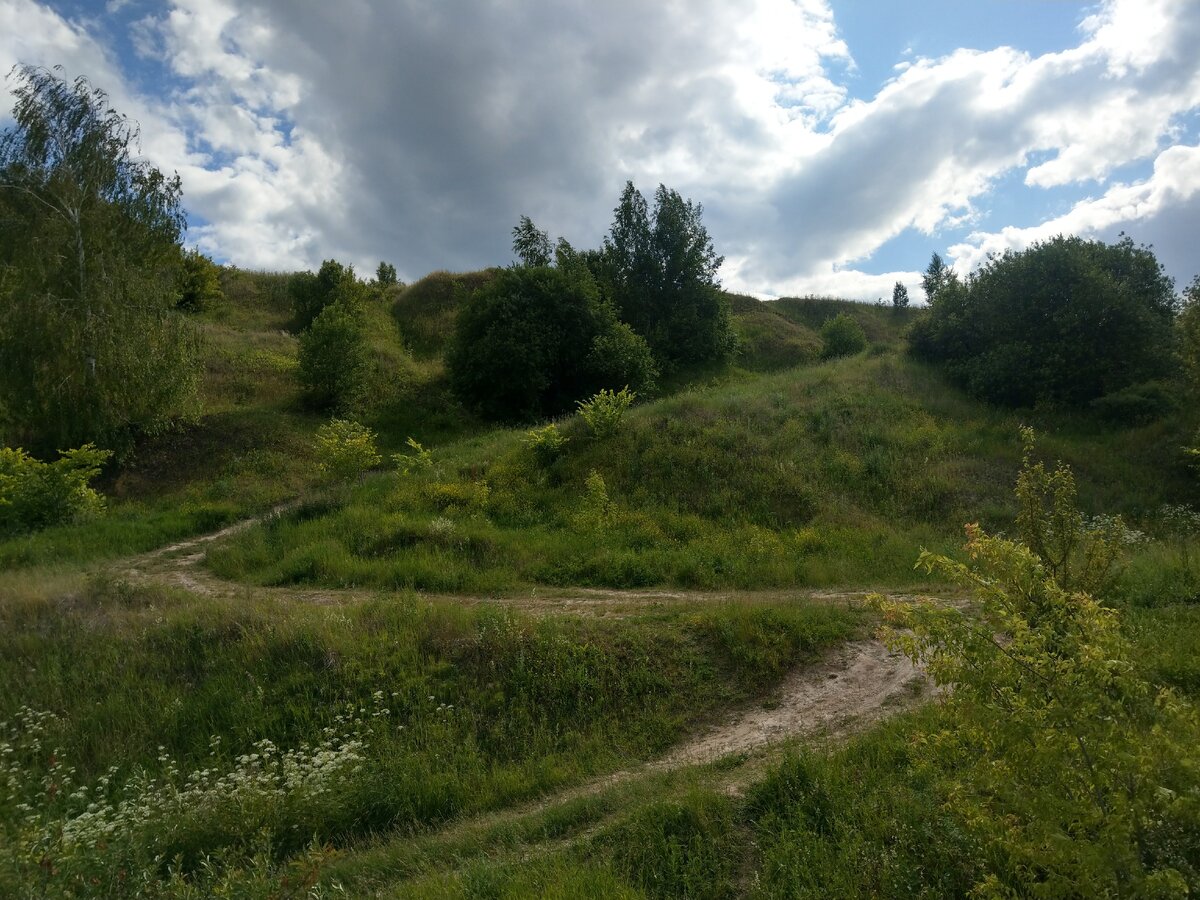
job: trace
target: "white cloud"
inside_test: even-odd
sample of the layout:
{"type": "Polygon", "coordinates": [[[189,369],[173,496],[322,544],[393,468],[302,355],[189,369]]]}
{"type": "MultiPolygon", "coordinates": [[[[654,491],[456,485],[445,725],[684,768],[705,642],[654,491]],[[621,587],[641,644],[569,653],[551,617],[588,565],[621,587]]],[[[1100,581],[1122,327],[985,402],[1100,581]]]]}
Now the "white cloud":
{"type": "Polygon", "coordinates": [[[906,55],[873,97],[851,100],[843,77],[856,69],[827,0],[703,0],[445,4],[402,0],[389,4],[296,4],[279,0],[175,0],[149,14],[140,4],[134,43],[172,75],[164,95],[141,97],[123,82],[120,67],[94,32],[30,0],[0,0],[0,61],[65,62],[111,91],[116,105],[143,121],[146,154],[184,177],[186,205],[208,223],[191,234],[206,250],[247,266],[314,266],[330,255],[365,265],[390,258],[409,279],[437,267],[470,268],[506,261],[510,225],[522,214],[581,245],[597,244],[626,177],[648,191],[662,181],[705,203],[708,227],[728,259],[723,278],[730,287],[761,294],[837,291],[861,297],[887,296],[896,279],[915,285],[915,272],[866,275],[853,267],[907,228],[937,237],[976,221],[1000,178],[1023,172],[1027,191],[1096,189],[1101,194],[1051,224],[1019,223],[958,245],[959,264],[1048,228],[1099,229],[1147,219],[1147,210],[1200,204],[1167,170],[1178,163],[1179,116],[1200,106],[1200,5],[1192,0],[1107,0],[1080,25],[1078,46],[1034,57],[1013,48],[962,49],[935,60],[906,55]],[[1113,173],[1134,161],[1158,159],[1151,185],[1107,185],[1113,173]]]}

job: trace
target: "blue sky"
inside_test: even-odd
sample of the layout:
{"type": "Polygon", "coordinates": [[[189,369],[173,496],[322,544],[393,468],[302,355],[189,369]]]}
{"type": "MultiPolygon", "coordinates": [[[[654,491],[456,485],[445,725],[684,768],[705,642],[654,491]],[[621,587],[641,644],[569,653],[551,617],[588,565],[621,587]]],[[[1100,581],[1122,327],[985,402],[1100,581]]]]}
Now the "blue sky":
{"type": "Polygon", "coordinates": [[[314,267],[331,256],[368,268],[386,258],[409,280],[436,269],[462,270],[510,262],[510,229],[521,214],[581,247],[598,245],[623,184],[629,178],[649,195],[660,181],[703,203],[728,287],[765,296],[822,292],[865,299],[887,296],[897,279],[913,287],[934,250],[966,273],[997,253],[1064,232],[1109,240],[1122,231],[1153,246],[1181,286],[1200,270],[1195,238],[1200,218],[1200,7],[1196,0],[912,0],[664,0],[486,2],[261,0],[0,0],[0,69],[18,62],[62,66],[108,90],[116,107],[142,122],[144,154],[183,178],[192,242],[218,259],[258,268],[314,267]]]}

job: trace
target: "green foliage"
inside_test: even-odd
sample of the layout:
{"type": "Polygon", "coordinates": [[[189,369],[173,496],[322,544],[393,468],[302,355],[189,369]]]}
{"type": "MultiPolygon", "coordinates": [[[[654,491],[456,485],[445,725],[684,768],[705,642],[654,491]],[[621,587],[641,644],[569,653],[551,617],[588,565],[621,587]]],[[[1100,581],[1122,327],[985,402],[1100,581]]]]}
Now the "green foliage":
{"type": "Polygon", "coordinates": [[[308,329],[300,335],[298,377],[309,404],[316,409],[351,410],[361,401],[368,370],[367,347],[360,310],[343,303],[334,303],[321,311],[308,329]]]}
{"type": "Polygon", "coordinates": [[[1184,371],[1192,397],[1200,399],[1200,275],[1198,275],[1184,292],[1184,306],[1177,320],[1180,353],[1184,371]]]}
{"type": "Polygon", "coordinates": [[[175,310],[180,259],[179,240],[185,222],[178,176],[168,177],[137,156],[137,127],[109,106],[106,95],[81,78],[69,83],[55,71],[25,65],[14,70],[15,124],[0,134],[0,399],[0,436],[41,453],[89,442],[124,451],[136,434],[160,432],[191,414],[196,394],[198,341],[194,328],[175,310]]]}
{"type": "Polygon", "coordinates": [[[656,358],[668,365],[688,365],[724,360],[736,346],[728,305],[715,277],[724,258],[716,254],[710,238],[701,221],[702,207],[660,184],[655,194],[655,203],[652,215],[642,194],[628,181],[617,206],[609,235],[605,238],[602,260],[598,260],[606,293],[614,300],[622,320],[645,338],[656,358]]]}
{"type": "Polygon", "coordinates": [[[654,392],[659,373],[657,364],[647,342],[624,322],[615,321],[607,325],[593,340],[585,365],[594,373],[598,383],[610,385],[623,384],[634,384],[644,393],[654,392]]]}
{"type": "Polygon", "coordinates": [[[344,266],[335,260],[325,260],[316,275],[310,272],[299,273],[293,277],[289,285],[293,309],[293,329],[298,332],[307,330],[326,307],[339,303],[349,308],[358,307],[363,301],[362,285],[358,282],[352,266],[344,266]]]}
{"type": "Polygon", "coordinates": [[[945,263],[941,256],[935,251],[922,277],[922,287],[926,295],[927,303],[932,304],[943,288],[957,282],[957,275],[945,263]]]}
{"type": "Polygon", "coordinates": [[[542,427],[529,430],[526,434],[524,441],[525,446],[533,456],[539,466],[546,467],[550,465],[562,455],[565,446],[569,439],[562,434],[555,423],[549,423],[542,427]]]}
{"type": "Polygon", "coordinates": [[[401,475],[410,475],[418,473],[433,471],[434,467],[434,462],[432,450],[426,448],[411,436],[406,439],[406,444],[412,452],[408,453],[394,454],[392,459],[401,475]]]}
{"type": "Polygon", "coordinates": [[[381,261],[378,266],[376,272],[376,281],[379,286],[384,287],[395,286],[398,282],[397,270],[394,265],[387,262],[381,261]]]}
{"type": "Polygon", "coordinates": [[[862,352],[867,346],[866,335],[857,320],[845,313],[841,313],[826,321],[821,327],[820,334],[823,344],[822,354],[823,358],[829,359],[852,355],[862,352]]]}
{"type": "Polygon", "coordinates": [[[335,418],[317,429],[314,442],[315,456],[318,469],[326,478],[336,481],[351,481],[362,477],[366,472],[380,463],[382,458],[377,449],[375,432],[357,422],[335,418]]]}
{"type": "Polygon", "coordinates": [[[550,266],[552,259],[552,246],[547,232],[537,229],[529,217],[522,215],[517,226],[513,227],[513,251],[523,266],[536,267],[550,266]]]}
{"type": "Polygon", "coordinates": [[[1200,886],[1196,861],[1200,848],[1200,802],[1195,789],[1200,770],[1194,751],[1200,730],[1195,711],[1169,689],[1155,689],[1138,670],[1116,613],[1104,607],[1089,591],[1107,583],[1121,543],[1119,521],[1095,530],[1073,506],[1075,482],[1065,466],[1051,472],[1032,460],[1032,433],[1025,431],[1026,456],[1017,487],[1023,543],[989,535],[977,525],[968,525],[967,564],[925,552],[918,566],[972,590],[976,609],[875,600],[896,628],[889,639],[946,687],[947,726],[927,737],[930,755],[951,768],[950,806],[987,845],[989,865],[975,888],[980,895],[1179,896],[1200,886]]]}
{"type": "Polygon", "coordinates": [[[577,401],[577,406],[581,417],[587,425],[592,435],[598,439],[610,437],[618,432],[625,413],[635,400],[637,395],[626,386],[619,391],[603,389],[587,400],[577,401]]]}
{"type": "Polygon", "coordinates": [[[1144,535],[1129,528],[1120,516],[1100,516],[1088,518],[1078,509],[1075,479],[1070,468],[1060,463],[1050,472],[1041,461],[1035,460],[1035,436],[1032,428],[1022,427],[1020,431],[1023,450],[1022,466],[1017,479],[1015,492],[1018,508],[1016,523],[1022,544],[1035,554],[1049,576],[1062,590],[1097,594],[1109,587],[1123,556],[1129,549],[1145,539],[1144,535]]]}
{"type": "Polygon", "coordinates": [[[893,309],[898,310],[907,309],[909,305],[909,294],[906,286],[900,282],[896,282],[893,289],[892,296],[892,303],[893,309]]]}
{"type": "Polygon", "coordinates": [[[964,286],[952,281],[936,291],[927,317],[913,326],[912,349],[918,356],[940,363],[975,395],[989,401],[1014,406],[1030,406],[1040,402],[1080,405],[1131,386],[1172,374],[1175,306],[1173,283],[1148,248],[1135,246],[1127,236],[1113,245],[1059,236],[1020,252],[1009,252],[992,260],[964,286]]]}
{"type": "Polygon", "coordinates": [[[1134,384],[1091,401],[1089,405],[1102,419],[1115,425],[1124,426],[1144,425],[1164,418],[1175,412],[1181,406],[1178,385],[1162,380],[1134,384]]]}
{"type": "Polygon", "coordinates": [[[179,277],[179,297],[177,307],[188,312],[200,312],[223,299],[224,295],[220,283],[220,268],[207,256],[196,250],[184,251],[179,277]]]}
{"type": "Polygon", "coordinates": [[[96,515],[104,510],[104,498],[89,485],[112,453],[89,444],[79,448],[60,452],[58,461],[47,463],[35,459],[19,448],[0,448],[0,537],[34,531],[96,515]]]}
{"type": "Polygon", "coordinates": [[[589,275],[544,267],[520,267],[501,271],[488,285],[475,293],[461,310],[447,362],[452,385],[458,397],[492,419],[515,421],[543,418],[566,411],[578,397],[590,395],[600,388],[631,384],[641,387],[636,378],[648,378],[648,368],[607,304],[601,302],[589,275]],[[599,356],[604,346],[627,348],[623,356],[599,356]]]}

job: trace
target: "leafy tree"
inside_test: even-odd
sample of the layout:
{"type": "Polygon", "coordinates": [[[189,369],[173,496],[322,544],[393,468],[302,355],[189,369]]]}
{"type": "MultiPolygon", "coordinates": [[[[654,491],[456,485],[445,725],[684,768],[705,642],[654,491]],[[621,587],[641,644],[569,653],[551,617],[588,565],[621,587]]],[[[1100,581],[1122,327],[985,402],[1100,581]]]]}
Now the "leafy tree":
{"type": "Polygon", "coordinates": [[[644,196],[628,181],[617,206],[609,235],[604,240],[602,280],[622,319],[645,338],[656,358],[669,366],[701,363],[725,358],[736,344],[728,306],[715,277],[722,261],[701,221],[703,208],[662,185],[656,191],[653,215],[649,210],[644,196]]]}
{"type": "Polygon", "coordinates": [[[935,298],[942,288],[956,279],[956,275],[945,263],[937,252],[932,254],[931,260],[922,277],[922,287],[926,295],[927,302],[932,304],[935,298]]]}
{"type": "Polygon", "coordinates": [[[874,600],[895,628],[889,639],[947,689],[944,697],[945,725],[924,738],[926,760],[949,769],[948,803],[985,843],[988,871],[975,892],[980,896],[1186,896],[1200,885],[1195,863],[1200,849],[1200,816],[1194,795],[1200,768],[1194,749],[1200,733],[1195,711],[1171,691],[1154,687],[1141,676],[1116,612],[1102,605],[1090,591],[1106,584],[1124,539],[1120,524],[1106,523],[1102,534],[1074,508],[1074,482],[1064,466],[1051,473],[1032,461],[1032,433],[1025,432],[1026,458],[1018,484],[1023,542],[989,535],[977,525],[967,525],[966,563],[923,552],[918,566],[972,590],[973,609],[874,600]]]}
{"type": "Polygon", "coordinates": [[[338,302],[352,307],[362,301],[362,289],[355,275],[353,266],[345,266],[335,260],[325,260],[316,274],[305,272],[294,276],[289,285],[293,306],[293,323],[296,331],[302,331],[308,328],[326,307],[338,302]]]}
{"type": "Polygon", "coordinates": [[[135,435],[161,429],[191,412],[198,375],[198,339],[194,329],[176,310],[181,234],[184,227],[180,181],[136,157],[138,127],[110,107],[106,95],[82,78],[67,82],[58,71],[26,66],[14,69],[14,125],[0,135],[0,373],[0,431],[7,442],[24,444],[39,453],[92,441],[113,449],[125,448],[135,435]]]}
{"type": "Polygon", "coordinates": [[[331,409],[344,412],[353,408],[362,398],[368,370],[367,348],[361,311],[348,303],[334,303],[323,309],[306,331],[301,334],[299,344],[298,375],[308,403],[316,409],[331,409]]]}
{"type": "Polygon", "coordinates": [[[1184,292],[1184,306],[1178,318],[1179,346],[1183,367],[1193,393],[1200,396],[1200,274],[1184,292]]]}
{"type": "Polygon", "coordinates": [[[390,263],[381,261],[378,266],[376,272],[376,280],[380,287],[392,286],[398,283],[397,271],[394,265],[390,263]]]}
{"type": "Polygon", "coordinates": [[[905,285],[900,282],[896,282],[894,286],[892,297],[892,305],[895,310],[900,310],[908,308],[909,304],[909,294],[905,285]]]}
{"type": "Polygon", "coordinates": [[[860,323],[853,317],[846,313],[841,313],[824,321],[820,331],[823,344],[822,356],[827,359],[856,354],[865,349],[867,344],[866,336],[860,323]]]}
{"type": "Polygon", "coordinates": [[[452,386],[458,397],[490,418],[511,421],[526,421],[565,412],[580,397],[589,396],[604,387],[643,386],[638,377],[644,377],[646,352],[638,337],[622,329],[611,308],[600,300],[594,281],[587,274],[546,267],[514,267],[498,273],[494,280],[471,296],[459,313],[454,340],[447,357],[452,386]],[[630,344],[625,355],[608,354],[602,348],[630,344]]]}
{"type": "Polygon", "coordinates": [[[196,250],[190,250],[183,253],[179,279],[179,297],[177,307],[188,312],[200,312],[213,303],[220,301],[224,297],[219,278],[219,268],[210,258],[196,250]]]}
{"type": "Polygon", "coordinates": [[[1135,246],[1127,236],[1113,245],[1060,236],[1020,252],[1009,252],[992,260],[964,285],[951,278],[935,292],[927,317],[911,332],[911,347],[917,355],[941,363],[975,395],[994,402],[1017,406],[1045,402],[1075,405],[1172,373],[1175,306],[1174,286],[1148,248],[1135,246]]]}
{"type": "Polygon", "coordinates": [[[537,229],[529,217],[522,214],[518,225],[513,228],[513,250],[523,266],[548,266],[551,262],[553,249],[547,232],[537,229]]]}

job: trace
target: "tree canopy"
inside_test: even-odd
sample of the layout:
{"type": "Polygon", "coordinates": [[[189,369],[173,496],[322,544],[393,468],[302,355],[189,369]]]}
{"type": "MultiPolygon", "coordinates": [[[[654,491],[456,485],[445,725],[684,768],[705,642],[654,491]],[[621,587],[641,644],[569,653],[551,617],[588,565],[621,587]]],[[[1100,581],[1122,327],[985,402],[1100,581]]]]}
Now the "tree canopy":
{"type": "Polygon", "coordinates": [[[727,302],[721,294],[716,276],[722,262],[701,220],[703,208],[661,184],[656,191],[653,212],[632,182],[627,182],[615,211],[609,235],[605,238],[601,279],[622,320],[644,337],[657,358],[669,366],[702,363],[724,358],[732,351],[735,341],[727,302]]]}
{"type": "Polygon", "coordinates": [[[993,259],[965,283],[943,273],[933,292],[928,316],[914,327],[911,337],[915,354],[942,364],[975,395],[991,401],[1016,406],[1046,402],[1077,405],[1168,374],[1174,365],[1173,324],[1177,308],[1174,286],[1149,248],[1137,246],[1127,236],[1113,244],[1060,236],[1018,252],[1009,252],[993,259]]]}
{"type": "Polygon", "coordinates": [[[159,429],[186,412],[195,395],[197,364],[195,331],[175,309],[179,298],[180,238],[185,225],[180,181],[135,156],[138,128],[110,106],[106,95],[82,78],[66,81],[59,71],[27,66],[14,69],[14,123],[0,138],[0,434],[7,443],[23,443],[43,453],[92,441],[111,448],[124,446],[134,434],[159,429]]]}
{"type": "Polygon", "coordinates": [[[525,421],[566,412],[579,400],[590,396],[602,388],[646,387],[654,375],[653,361],[645,342],[616,319],[613,309],[601,300],[593,280],[583,272],[541,266],[506,268],[493,281],[473,294],[458,315],[455,338],[447,358],[453,389],[462,400],[490,418],[509,421],[525,421]]]}

